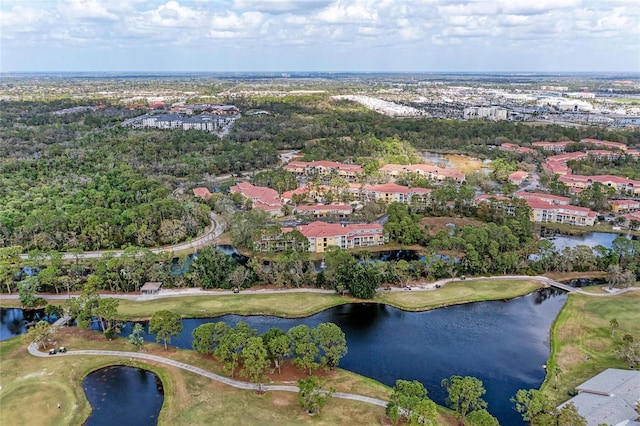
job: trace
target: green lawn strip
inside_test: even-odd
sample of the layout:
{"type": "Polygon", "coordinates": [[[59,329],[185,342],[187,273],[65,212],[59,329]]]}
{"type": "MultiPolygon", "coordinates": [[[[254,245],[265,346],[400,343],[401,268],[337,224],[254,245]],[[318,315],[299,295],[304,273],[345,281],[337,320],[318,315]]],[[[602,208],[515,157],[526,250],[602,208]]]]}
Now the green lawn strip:
{"type": "Polygon", "coordinates": [[[549,373],[541,388],[551,399],[554,403],[560,403],[570,398],[569,392],[581,383],[608,368],[620,368],[624,369],[628,367],[623,361],[616,358],[614,352],[616,347],[623,344],[622,337],[627,333],[632,335],[636,340],[640,339],[640,292],[631,292],[611,297],[594,297],[585,295],[571,294],[551,328],[551,353],[547,369],[549,373]],[[612,335],[608,322],[615,317],[620,326],[612,335]],[[558,386],[555,390],[553,371],[557,365],[561,371],[557,380],[558,386]]]}
{"type": "Polygon", "coordinates": [[[144,301],[121,300],[118,312],[121,319],[141,319],[151,317],[154,312],[161,310],[169,310],[180,313],[182,317],[197,318],[218,316],[227,314],[250,315],[271,315],[291,318],[308,316],[335,306],[354,301],[336,294],[316,293],[288,293],[284,292],[280,294],[245,294],[198,296],[187,296],[173,297],[144,301]]]}
{"type": "Polygon", "coordinates": [[[437,308],[447,306],[481,301],[510,299],[528,294],[541,287],[540,282],[532,280],[470,280],[450,282],[438,289],[431,291],[397,291],[378,294],[374,300],[394,306],[404,310],[417,311],[437,308]]]}

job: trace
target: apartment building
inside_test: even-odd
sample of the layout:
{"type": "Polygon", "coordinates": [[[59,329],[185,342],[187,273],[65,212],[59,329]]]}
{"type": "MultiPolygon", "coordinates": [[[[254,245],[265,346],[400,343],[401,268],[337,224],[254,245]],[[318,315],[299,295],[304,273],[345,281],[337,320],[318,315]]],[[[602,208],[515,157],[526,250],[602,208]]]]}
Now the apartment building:
{"type": "Polygon", "coordinates": [[[535,192],[530,192],[520,191],[515,193],[515,197],[527,200],[536,200],[545,202],[550,204],[559,205],[570,205],[571,199],[567,197],[558,196],[550,194],[535,192]]]}
{"type": "Polygon", "coordinates": [[[629,213],[636,212],[640,211],[640,201],[636,200],[609,200],[608,203],[610,205],[612,212],[617,213],[629,213]]]}
{"type": "Polygon", "coordinates": [[[426,188],[410,187],[404,186],[391,183],[393,184],[366,185],[362,187],[363,191],[371,198],[376,201],[381,201],[386,203],[397,202],[405,204],[415,203],[420,204],[428,204],[432,190],[426,188]]]}
{"type": "Polygon", "coordinates": [[[333,224],[316,221],[306,225],[300,225],[295,228],[282,228],[283,233],[289,232],[294,229],[298,230],[306,237],[309,242],[308,250],[311,252],[320,253],[324,252],[333,245],[345,249],[364,247],[385,244],[385,239],[383,233],[383,226],[379,224],[368,224],[364,223],[354,224],[333,224]]]}
{"type": "Polygon", "coordinates": [[[394,179],[408,173],[413,173],[429,179],[441,182],[447,179],[452,179],[459,184],[465,180],[465,174],[456,169],[442,168],[425,164],[406,165],[396,164],[388,164],[381,167],[378,171],[383,175],[394,179]]]}
{"type": "Polygon", "coordinates": [[[283,216],[282,205],[278,192],[270,188],[255,186],[246,182],[239,182],[238,184],[230,188],[230,193],[238,193],[250,200],[254,209],[259,209],[267,212],[274,216],[283,216]]]}
{"type": "Polygon", "coordinates": [[[567,175],[563,176],[560,176],[558,180],[563,183],[572,190],[578,192],[591,187],[594,182],[598,182],[605,186],[615,188],[619,193],[640,196],[640,181],[633,180],[617,176],[609,175],[596,175],[592,176],[574,175],[567,175]]]}
{"type": "Polygon", "coordinates": [[[330,161],[314,161],[310,162],[298,161],[291,161],[283,168],[286,170],[298,176],[309,176],[316,175],[325,176],[334,173],[351,181],[353,181],[364,172],[363,171],[362,167],[358,165],[341,163],[330,161]]]}
{"type": "Polygon", "coordinates": [[[508,180],[515,185],[520,185],[529,177],[529,173],[525,171],[517,171],[508,175],[508,180]]]}
{"type": "Polygon", "coordinates": [[[293,213],[318,218],[323,218],[329,216],[334,216],[340,218],[348,218],[353,212],[353,208],[349,205],[341,205],[331,204],[327,205],[317,204],[318,205],[302,206],[296,207],[293,213]]]}
{"type": "Polygon", "coordinates": [[[536,199],[525,199],[526,203],[531,209],[531,220],[535,222],[546,223],[544,222],[557,223],[561,223],[582,226],[593,226],[596,219],[596,212],[586,208],[577,206],[552,204],[547,202],[536,199]]]}

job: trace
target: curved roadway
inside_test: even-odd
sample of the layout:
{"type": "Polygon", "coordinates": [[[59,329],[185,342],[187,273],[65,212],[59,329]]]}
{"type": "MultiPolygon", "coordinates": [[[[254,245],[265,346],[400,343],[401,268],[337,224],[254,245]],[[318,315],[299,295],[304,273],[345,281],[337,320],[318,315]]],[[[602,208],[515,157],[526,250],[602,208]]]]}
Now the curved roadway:
{"type": "MultiPolygon", "coordinates": [[[[185,251],[190,249],[196,250],[205,246],[210,245],[222,234],[224,228],[218,220],[218,216],[214,213],[210,213],[210,225],[202,235],[190,241],[174,245],[152,248],[148,249],[155,253],[169,252],[169,253],[185,251]]],[[[76,253],[66,252],[62,254],[62,258],[66,260],[85,259],[100,258],[106,254],[110,254],[116,257],[121,257],[125,250],[103,250],[99,251],[91,251],[76,253]]],[[[28,259],[28,254],[21,254],[21,258],[28,259]]]]}

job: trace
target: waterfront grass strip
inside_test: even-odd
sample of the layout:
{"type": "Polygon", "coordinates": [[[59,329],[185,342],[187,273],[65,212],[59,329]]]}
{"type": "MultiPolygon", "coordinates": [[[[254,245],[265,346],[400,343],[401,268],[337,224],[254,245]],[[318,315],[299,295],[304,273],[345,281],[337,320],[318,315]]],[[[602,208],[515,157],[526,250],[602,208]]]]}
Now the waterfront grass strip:
{"type": "Polygon", "coordinates": [[[447,306],[459,304],[493,300],[504,300],[525,295],[530,293],[541,287],[541,282],[534,280],[502,279],[470,280],[450,282],[438,289],[430,291],[396,291],[378,294],[375,300],[379,302],[388,304],[404,310],[415,311],[427,310],[447,306]]]}
{"type": "Polygon", "coordinates": [[[551,331],[552,351],[547,369],[549,373],[542,387],[554,403],[560,403],[570,398],[569,393],[578,385],[608,368],[629,368],[622,360],[616,358],[614,350],[623,343],[622,337],[626,334],[630,334],[636,339],[640,339],[640,292],[635,291],[609,297],[596,297],[578,294],[571,294],[555,321],[551,331]],[[612,333],[608,322],[615,317],[620,327],[612,333]],[[557,365],[560,369],[557,379],[557,389],[555,389],[555,377],[552,373],[557,365]]]}
{"type": "Polygon", "coordinates": [[[352,302],[352,299],[342,297],[337,294],[304,292],[288,293],[284,292],[272,294],[249,294],[217,295],[213,292],[211,296],[185,296],[165,298],[143,301],[121,300],[118,311],[119,316],[123,319],[138,319],[151,317],[155,311],[168,310],[180,313],[182,317],[188,317],[193,318],[218,316],[227,314],[250,315],[271,315],[290,318],[307,316],[341,304],[352,302]]]}

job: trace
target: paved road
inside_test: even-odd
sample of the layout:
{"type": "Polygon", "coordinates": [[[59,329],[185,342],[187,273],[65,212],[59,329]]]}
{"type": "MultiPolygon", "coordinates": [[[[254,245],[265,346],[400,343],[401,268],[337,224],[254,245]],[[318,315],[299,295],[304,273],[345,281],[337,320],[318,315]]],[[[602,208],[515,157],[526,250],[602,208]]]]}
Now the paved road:
{"type": "MultiPolygon", "coordinates": [[[[170,253],[187,251],[191,250],[195,251],[203,247],[213,244],[224,231],[224,228],[218,219],[218,216],[214,213],[210,213],[210,226],[205,230],[204,234],[188,242],[168,246],[152,248],[150,250],[155,254],[166,252],[170,253]]],[[[103,250],[101,251],[92,251],[77,253],[73,253],[67,252],[62,254],[62,258],[66,260],[87,259],[100,258],[108,253],[116,257],[120,257],[125,252],[122,250],[103,250]]],[[[28,254],[22,254],[21,259],[28,259],[28,254]]]]}
{"type": "MultiPolygon", "coordinates": [[[[258,384],[241,381],[219,375],[192,365],[159,356],[136,352],[97,350],[83,350],[69,351],[52,355],[39,351],[36,344],[30,344],[27,349],[31,355],[45,358],[67,356],[114,356],[139,359],[147,361],[153,361],[185,370],[211,379],[230,386],[241,389],[259,391],[275,391],[296,392],[300,391],[297,386],[287,385],[265,385],[259,386],[258,384]]],[[[332,397],[358,401],[375,405],[382,407],[386,407],[387,401],[355,394],[336,392],[332,397]]]]}

